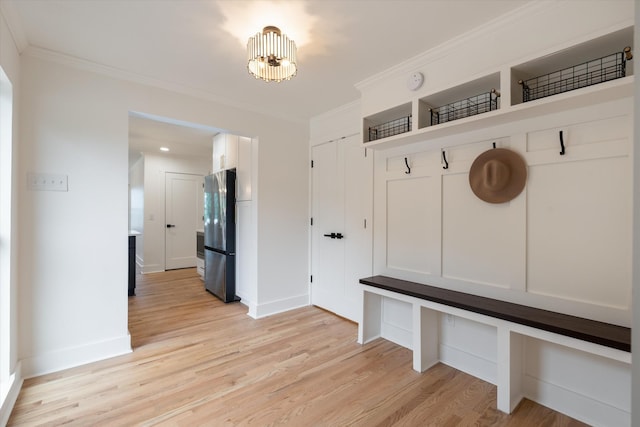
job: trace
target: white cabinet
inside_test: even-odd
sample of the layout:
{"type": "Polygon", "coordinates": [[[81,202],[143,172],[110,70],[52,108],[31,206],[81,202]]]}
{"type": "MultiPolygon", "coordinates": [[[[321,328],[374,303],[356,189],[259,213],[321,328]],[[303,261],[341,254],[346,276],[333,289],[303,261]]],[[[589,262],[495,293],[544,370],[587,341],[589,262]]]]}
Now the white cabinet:
{"type": "Polygon", "coordinates": [[[237,135],[225,134],[218,134],[213,139],[213,172],[217,172],[226,169],[236,168],[238,163],[238,141],[239,137],[237,135]]]}
{"type": "Polygon", "coordinates": [[[212,170],[214,173],[222,170],[235,168],[237,173],[236,199],[239,201],[251,200],[252,194],[252,155],[253,143],[251,138],[228,134],[218,134],[213,139],[213,159],[212,170]]]}
{"type": "Polygon", "coordinates": [[[540,117],[545,115],[630,96],[633,89],[633,63],[625,53],[625,47],[633,44],[633,27],[626,27],[548,55],[522,63],[505,64],[490,70],[484,75],[418,98],[414,98],[362,117],[362,144],[368,148],[383,149],[446,137],[450,139],[448,146],[455,145],[455,137],[461,134],[528,118],[540,117]]]}

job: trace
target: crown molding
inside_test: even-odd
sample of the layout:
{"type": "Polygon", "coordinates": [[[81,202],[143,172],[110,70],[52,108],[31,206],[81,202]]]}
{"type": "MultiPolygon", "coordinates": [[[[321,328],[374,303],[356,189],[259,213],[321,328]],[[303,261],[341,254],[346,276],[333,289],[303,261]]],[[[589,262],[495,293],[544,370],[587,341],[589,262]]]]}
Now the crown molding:
{"type": "Polygon", "coordinates": [[[281,119],[290,122],[304,124],[308,124],[308,120],[297,118],[293,118],[285,114],[269,113],[250,104],[242,103],[225,98],[198,88],[192,87],[177,83],[170,82],[91,61],[81,58],[42,48],[29,45],[22,55],[36,58],[47,61],[53,62],[73,68],[91,72],[112,78],[161,89],[243,110],[270,117],[281,119]]]}
{"type": "Polygon", "coordinates": [[[12,37],[14,43],[19,54],[20,54],[28,48],[29,44],[21,19],[13,3],[9,1],[0,1],[0,13],[4,18],[12,37]]]}
{"type": "Polygon", "coordinates": [[[497,17],[479,26],[446,41],[426,51],[357,83],[354,86],[361,91],[366,88],[374,85],[391,76],[412,71],[425,64],[433,62],[455,50],[469,41],[484,35],[492,33],[498,30],[507,23],[520,20],[524,17],[530,17],[542,11],[547,10],[551,6],[564,0],[541,0],[531,2],[497,17]]]}

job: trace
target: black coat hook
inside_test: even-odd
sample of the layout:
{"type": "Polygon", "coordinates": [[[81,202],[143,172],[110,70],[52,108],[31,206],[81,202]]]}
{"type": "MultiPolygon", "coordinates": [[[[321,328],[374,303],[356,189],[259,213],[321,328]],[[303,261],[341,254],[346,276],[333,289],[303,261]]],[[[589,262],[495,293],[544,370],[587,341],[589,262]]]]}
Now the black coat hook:
{"type": "Polygon", "coordinates": [[[443,166],[443,170],[444,168],[445,170],[449,168],[449,166],[448,162],[446,158],[446,153],[444,149],[442,152],[442,157],[445,163],[445,166],[443,166]]]}
{"type": "Polygon", "coordinates": [[[559,132],[559,137],[561,148],[560,155],[565,155],[565,147],[563,139],[563,132],[561,129],[559,132]]]}
{"type": "Polygon", "coordinates": [[[405,164],[407,169],[407,171],[405,171],[405,174],[409,174],[411,173],[411,169],[408,163],[408,159],[406,156],[404,159],[405,160],[405,164]]]}

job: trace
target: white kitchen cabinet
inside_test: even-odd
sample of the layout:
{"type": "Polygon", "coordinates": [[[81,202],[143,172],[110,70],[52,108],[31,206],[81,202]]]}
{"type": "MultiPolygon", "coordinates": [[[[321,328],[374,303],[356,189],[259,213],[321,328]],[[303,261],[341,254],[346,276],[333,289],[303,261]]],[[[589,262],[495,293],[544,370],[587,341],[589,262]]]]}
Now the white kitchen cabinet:
{"type": "Polygon", "coordinates": [[[239,138],[237,135],[225,134],[217,134],[213,139],[213,161],[212,170],[214,173],[221,170],[237,168],[238,164],[238,142],[239,138]]]}
{"type": "Polygon", "coordinates": [[[214,173],[222,170],[235,168],[237,175],[237,187],[236,200],[241,201],[251,200],[252,196],[252,185],[251,181],[253,164],[252,161],[252,138],[228,134],[218,134],[213,139],[213,159],[212,170],[214,173]]]}

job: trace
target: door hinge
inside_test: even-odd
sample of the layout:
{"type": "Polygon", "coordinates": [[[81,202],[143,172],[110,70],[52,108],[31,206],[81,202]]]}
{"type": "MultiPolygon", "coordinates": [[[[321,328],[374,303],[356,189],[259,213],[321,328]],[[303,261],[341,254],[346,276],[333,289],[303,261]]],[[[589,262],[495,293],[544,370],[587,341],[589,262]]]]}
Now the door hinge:
{"type": "Polygon", "coordinates": [[[310,225],[313,226],[313,219],[311,216],[310,221],[310,225]]]}
{"type": "Polygon", "coordinates": [[[311,275],[310,277],[310,281],[312,284],[313,280],[313,275],[311,275]]]}
{"type": "Polygon", "coordinates": [[[364,229],[368,228],[367,227],[367,221],[365,217],[364,222],[364,229]]]}
{"type": "Polygon", "coordinates": [[[364,148],[364,156],[366,159],[367,155],[367,148],[364,148]]]}
{"type": "Polygon", "coordinates": [[[311,168],[315,167],[314,166],[314,162],[315,161],[311,160],[311,168]]]}

